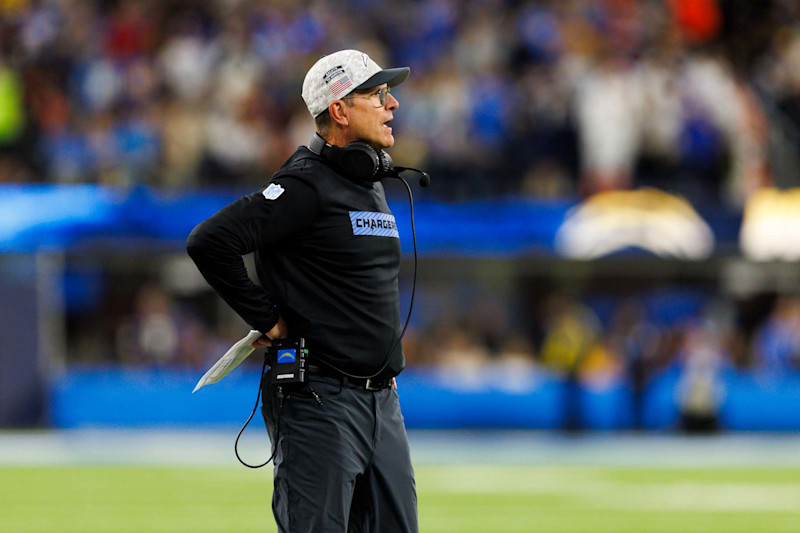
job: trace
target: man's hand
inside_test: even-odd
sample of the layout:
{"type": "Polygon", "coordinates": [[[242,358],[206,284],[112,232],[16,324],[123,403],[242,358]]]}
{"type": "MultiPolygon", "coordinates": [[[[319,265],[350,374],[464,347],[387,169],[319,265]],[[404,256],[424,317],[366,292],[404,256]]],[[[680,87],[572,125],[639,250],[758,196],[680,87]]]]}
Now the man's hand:
{"type": "Polygon", "coordinates": [[[269,331],[252,343],[250,344],[254,348],[258,348],[271,346],[273,339],[282,339],[288,337],[288,328],[282,317],[279,317],[279,319],[275,326],[269,331]]]}

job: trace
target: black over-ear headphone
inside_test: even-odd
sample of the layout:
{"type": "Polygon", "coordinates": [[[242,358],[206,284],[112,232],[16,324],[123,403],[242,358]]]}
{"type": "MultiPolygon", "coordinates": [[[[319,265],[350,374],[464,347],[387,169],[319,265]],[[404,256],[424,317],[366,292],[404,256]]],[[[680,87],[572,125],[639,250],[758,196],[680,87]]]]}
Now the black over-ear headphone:
{"type": "Polygon", "coordinates": [[[308,147],[314,153],[321,156],[342,172],[344,176],[356,183],[375,182],[388,177],[399,177],[399,173],[409,169],[421,174],[420,185],[427,188],[431,180],[427,173],[415,169],[404,167],[395,167],[391,157],[383,150],[377,151],[367,143],[359,141],[352,142],[343,148],[328,144],[319,134],[315,133],[308,147]]]}
{"type": "Polygon", "coordinates": [[[316,132],[309,145],[310,150],[326,159],[349,179],[355,182],[375,182],[391,176],[394,172],[393,162],[389,154],[382,150],[377,151],[365,142],[357,141],[351,143],[343,148],[329,144],[316,132]]]}

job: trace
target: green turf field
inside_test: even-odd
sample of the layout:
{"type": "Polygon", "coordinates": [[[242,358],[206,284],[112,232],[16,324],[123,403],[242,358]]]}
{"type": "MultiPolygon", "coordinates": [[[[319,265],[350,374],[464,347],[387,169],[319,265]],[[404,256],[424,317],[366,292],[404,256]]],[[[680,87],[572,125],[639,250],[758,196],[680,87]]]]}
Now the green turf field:
{"type": "MultiPolygon", "coordinates": [[[[421,531],[426,533],[589,532],[629,533],[666,532],[753,533],[800,532],[800,469],[676,469],[520,466],[421,466],[417,470],[421,531]]],[[[67,533],[160,532],[275,532],[269,509],[271,470],[251,471],[240,468],[87,467],[61,466],[57,467],[0,467],[0,531],[6,533],[39,532],[67,533]]]]}

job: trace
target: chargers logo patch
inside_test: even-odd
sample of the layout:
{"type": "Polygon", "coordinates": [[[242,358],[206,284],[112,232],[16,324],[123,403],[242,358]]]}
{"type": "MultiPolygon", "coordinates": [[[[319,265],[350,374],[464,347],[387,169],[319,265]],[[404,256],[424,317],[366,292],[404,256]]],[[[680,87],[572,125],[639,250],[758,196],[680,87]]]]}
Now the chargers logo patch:
{"type": "Polygon", "coordinates": [[[282,194],[286,191],[281,185],[273,183],[268,186],[263,192],[262,190],[262,195],[268,200],[274,200],[278,198],[282,194]]]}
{"type": "Polygon", "coordinates": [[[387,237],[399,238],[399,234],[397,228],[394,216],[388,213],[376,212],[351,211],[349,214],[354,235],[365,235],[387,237]]]}
{"type": "Polygon", "coordinates": [[[296,349],[282,349],[277,351],[277,363],[292,363],[296,362],[296,349]]]}

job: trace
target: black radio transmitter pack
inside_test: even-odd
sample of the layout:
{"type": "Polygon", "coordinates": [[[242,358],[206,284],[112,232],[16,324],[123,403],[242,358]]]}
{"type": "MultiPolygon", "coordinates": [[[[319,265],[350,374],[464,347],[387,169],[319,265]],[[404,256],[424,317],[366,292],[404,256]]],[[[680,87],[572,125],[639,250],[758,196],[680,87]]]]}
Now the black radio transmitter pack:
{"type": "Polygon", "coordinates": [[[270,373],[270,385],[285,385],[290,384],[305,383],[306,379],[308,350],[305,346],[305,341],[302,337],[298,339],[274,339],[269,349],[270,373]]]}

